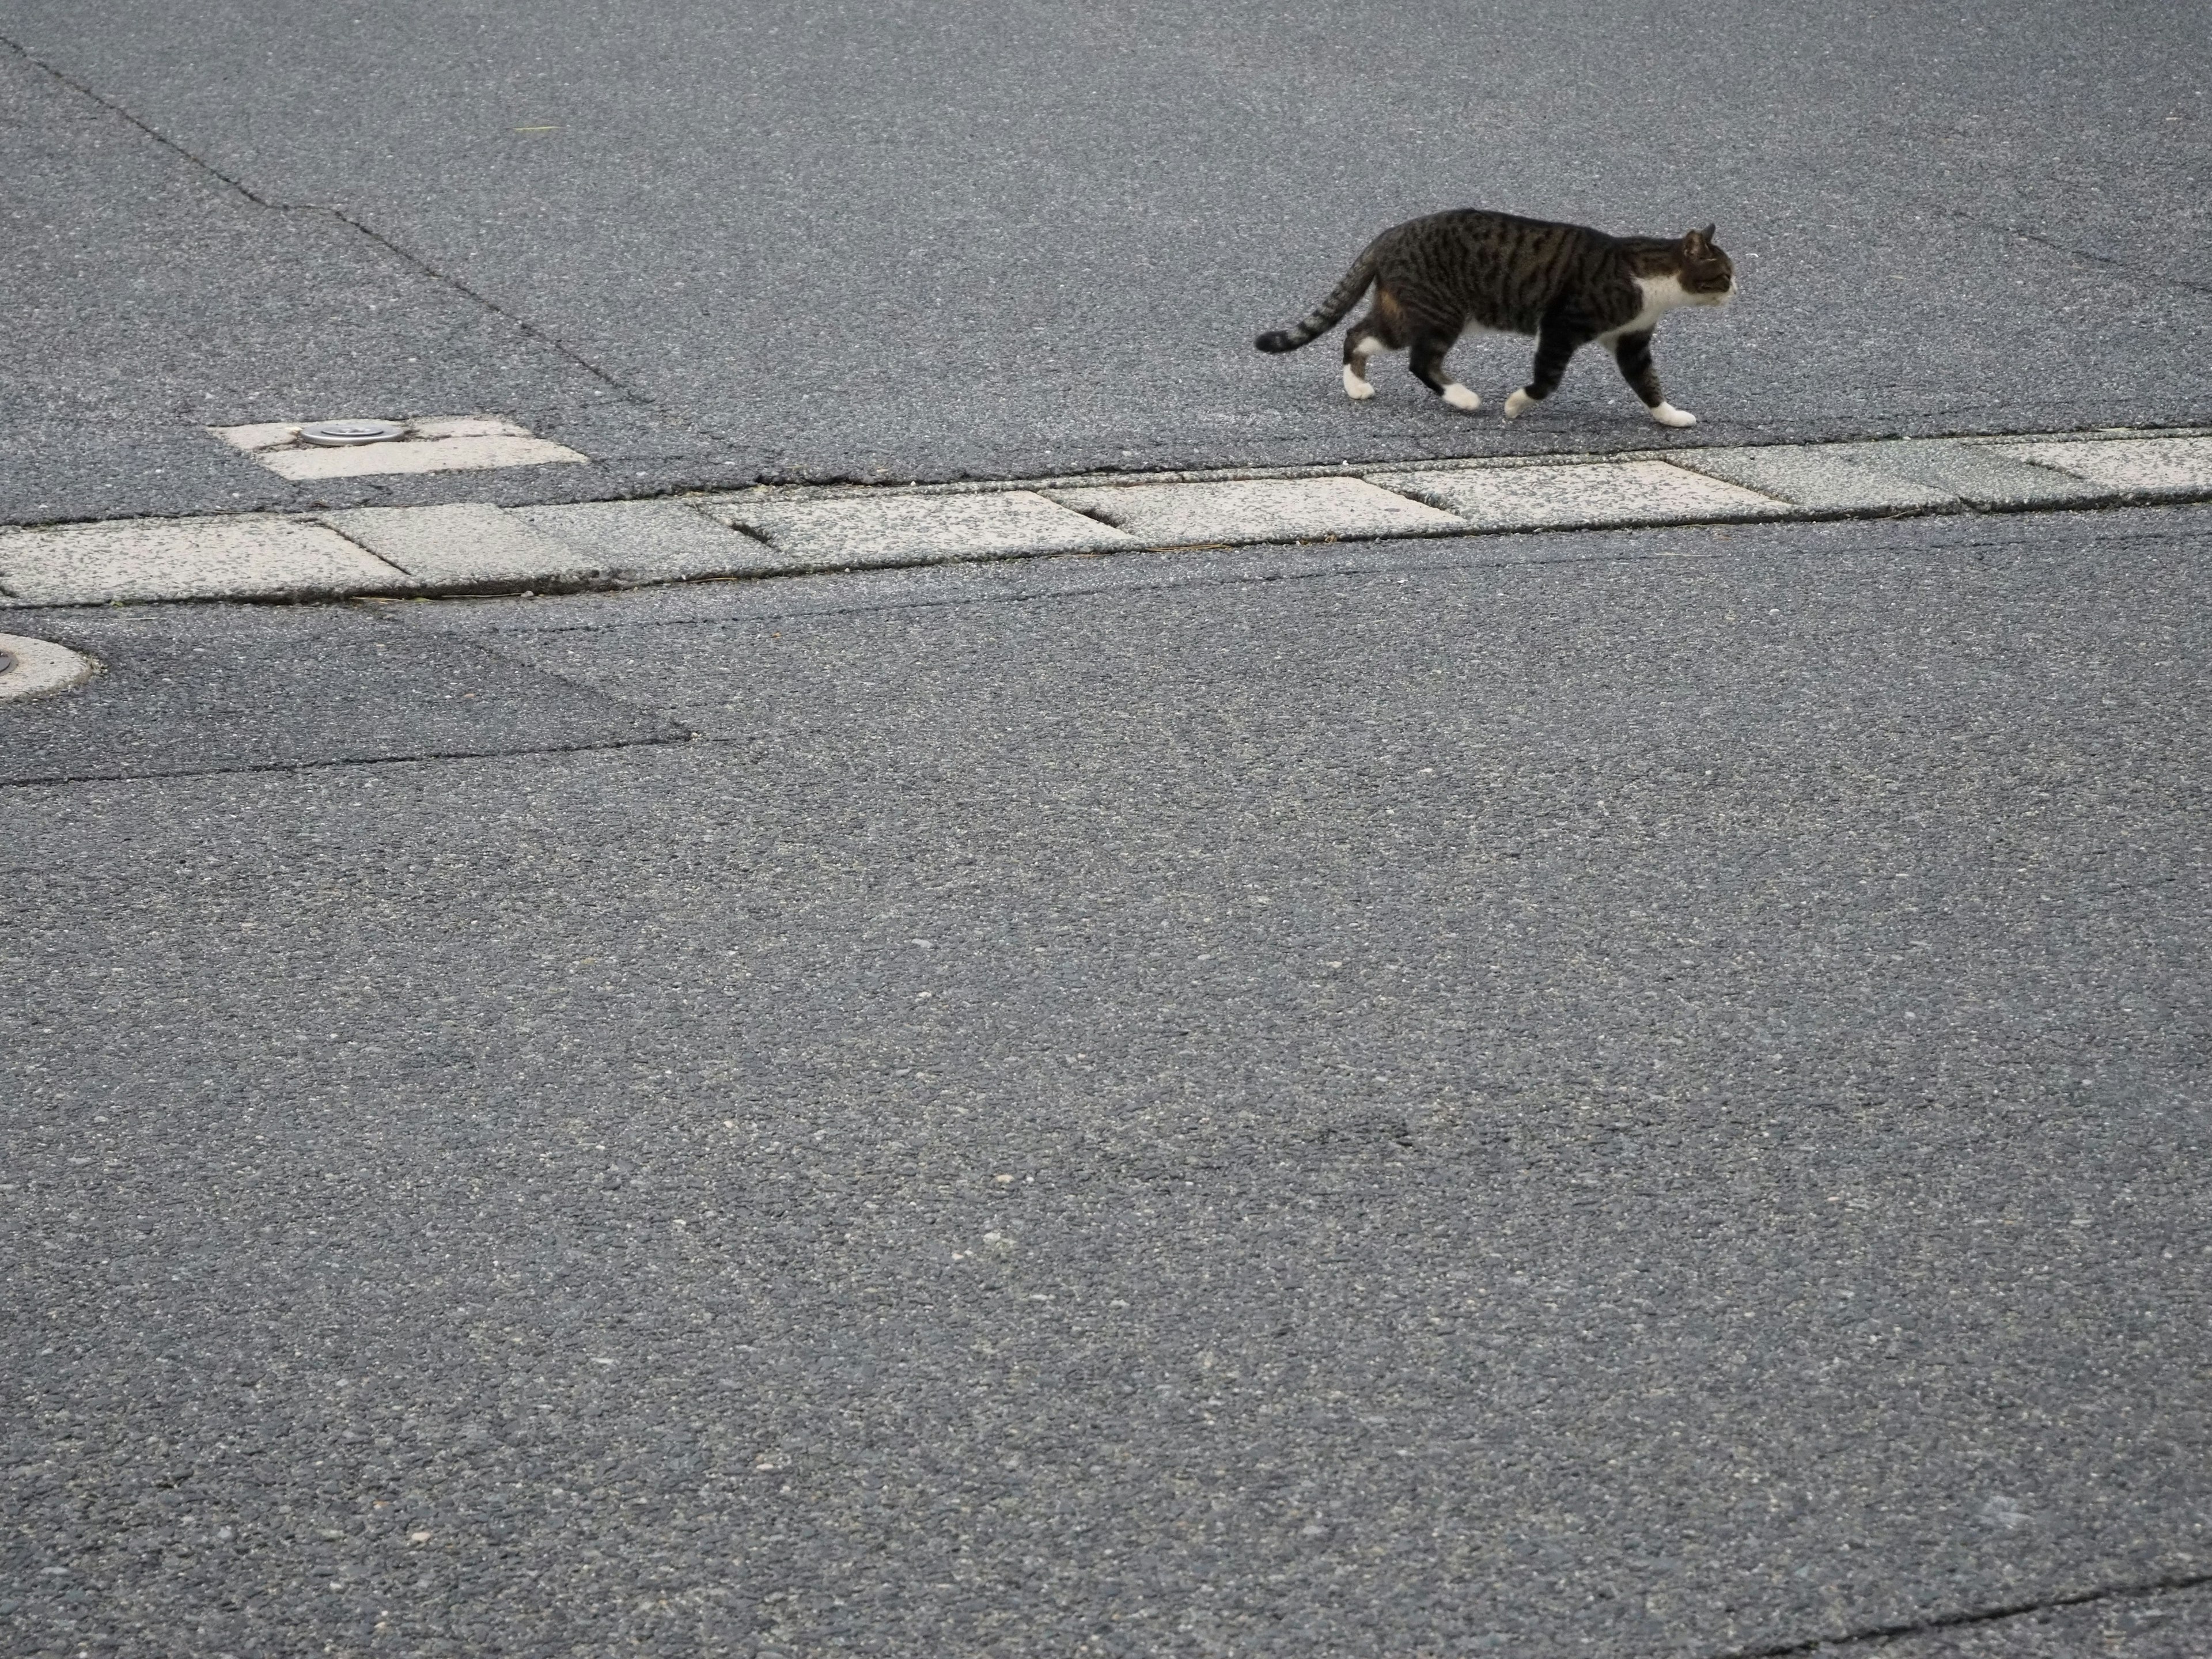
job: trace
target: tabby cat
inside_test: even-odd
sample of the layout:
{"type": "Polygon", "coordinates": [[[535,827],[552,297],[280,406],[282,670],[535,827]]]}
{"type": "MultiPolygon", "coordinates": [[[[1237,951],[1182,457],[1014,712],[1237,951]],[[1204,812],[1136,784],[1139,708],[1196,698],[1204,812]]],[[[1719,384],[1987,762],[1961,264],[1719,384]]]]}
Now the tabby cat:
{"type": "Polygon", "coordinates": [[[1345,336],[1343,384],[1352,399],[1372,398],[1367,361],[1377,352],[1410,348],[1409,368],[1417,377],[1455,409],[1474,410],[1481,400],[1443,372],[1444,356],[1468,327],[1534,335],[1538,340],[1532,380],[1506,399],[1504,416],[1512,420],[1555,390],[1574,351],[1590,342],[1606,346],[1656,422],[1674,428],[1692,425],[1695,416],[1667,403],[1653,365],[1650,337],[1658,319],[1678,306],[1723,304],[1734,290],[1732,262],[1713,242],[1713,225],[1674,240],[1613,236],[1584,227],[1466,209],[1418,218],[1387,230],[1373,240],[1322,303],[1294,327],[1263,334],[1255,343],[1262,352],[1288,353],[1333,327],[1372,285],[1374,304],[1345,336]]]}

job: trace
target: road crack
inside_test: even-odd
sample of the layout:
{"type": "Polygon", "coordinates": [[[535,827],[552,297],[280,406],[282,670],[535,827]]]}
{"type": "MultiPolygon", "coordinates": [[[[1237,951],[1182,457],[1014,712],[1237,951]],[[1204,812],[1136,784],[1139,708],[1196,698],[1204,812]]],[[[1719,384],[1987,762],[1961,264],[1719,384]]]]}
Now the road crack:
{"type": "Polygon", "coordinates": [[[2193,282],[2124,259],[2091,252],[2004,222],[1988,220],[1930,198],[1911,197],[1917,204],[1978,228],[2008,235],[2057,251],[2079,259],[2103,265],[2188,292],[2212,295],[2212,284],[2193,282]]]}
{"type": "Polygon", "coordinates": [[[1723,1649],[1717,1659],[1794,1659],[1797,1656],[1835,1653],[1941,1631],[1995,1624],[2017,1618],[2112,1601],[2172,1595],[2212,1587],[2212,1572],[2101,1587],[2075,1594],[1930,1617],[1923,1620],[1869,1627],[1837,1636],[1754,1648],[1723,1649]]]}

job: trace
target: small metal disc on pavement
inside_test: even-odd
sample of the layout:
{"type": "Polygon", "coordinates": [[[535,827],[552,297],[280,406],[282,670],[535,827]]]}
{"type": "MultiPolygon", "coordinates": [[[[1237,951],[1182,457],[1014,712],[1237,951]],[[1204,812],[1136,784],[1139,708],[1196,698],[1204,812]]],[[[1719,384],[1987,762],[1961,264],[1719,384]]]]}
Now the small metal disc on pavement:
{"type": "Polygon", "coordinates": [[[352,419],[320,422],[302,426],[299,430],[300,441],[319,447],[343,447],[389,441],[404,437],[407,429],[399,423],[385,420],[352,419]]]}
{"type": "Polygon", "coordinates": [[[99,665],[91,658],[46,641],[0,634],[0,702],[25,698],[66,688],[90,677],[99,665]]]}

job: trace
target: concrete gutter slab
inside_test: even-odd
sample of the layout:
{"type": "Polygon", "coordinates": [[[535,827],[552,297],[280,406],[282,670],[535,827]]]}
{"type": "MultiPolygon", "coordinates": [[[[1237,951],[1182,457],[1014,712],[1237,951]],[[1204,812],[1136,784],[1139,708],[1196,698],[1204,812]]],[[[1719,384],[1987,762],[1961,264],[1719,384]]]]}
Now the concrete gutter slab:
{"type": "Polygon", "coordinates": [[[1468,526],[1459,518],[1359,478],[1340,477],[1121,486],[1051,490],[1053,499],[1121,528],[1139,543],[1152,546],[1219,545],[1463,532],[1468,526]]]}
{"type": "Polygon", "coordinates": [[[1128,550],[1140,544],[1128,536],[1026,489],[973,494],[830,498],[790,503],[732,497],[702,502],[701,509],[720,522],[750,531],[805,569],[830,569],[1076,552],[1128,550]]]}
{"type": "Polygon", "coordinates": [[[198,520],[129,520],[46,528],[0,530],[0,590],[19,604],[80,605],[188,599],[270,599],[404,591],[414,585],[406,574],[322,525],[258,515],[198,520]]]}
{"type": "Polygon", "coordinates": [[[688,504],[666,499],[508,509],[510,516],[588,555],[616,580],[644,583],[717,576],[756,575],[794,572],[809,568],[798,556],[771,548],[758,538],[714,522],[688,504]]]}
{"type": "Polygon", "coordinates": [[[2117,492],[2063,472],[2017,460],[1994,448],[1947,441],[1909,439],[1826,446],[1824,450],[1838,460],[1941,490],[1977,507],[2001,509],[2087,504],[2113,500],[2117,492]]]}
{"type": "Polygon", "coordinates": [[[320,520],[427,586],[446,590],[537,582],[559,586],[608,579],[605,562],[493,505],[468,503],[422,507],[375,507],[347,510],[322,515],[320,520]]]}
{"type": "MultiPolygon", "coordinates": [[[[240,514],[221,520],[143,520],[0,531],[0,608],[118,600],[532,592],[1127,550],[1889,514],[2074,508],[2212,499],[2212,437],[2199,428],[2154,431],[1881,441],[1413,464],[1388,469],[1087,477],[949,488],[759,489],[706,495],[503,508],[483,503],[332,509],[314,519],[240,514]]],[[[273,425],[240,430],[258,442],[295,430],[273,425]]]]}
{"type": "Polygon", "coordinates": [[[2212,494],[2212,437],[2188,436],[2041,442],[1986,447],[2020,461],[2060,471],[2088,482],[2136,497],[2192,499],[2212,494]]]}
{"type": "Polygon", "coordinates": [[[1786,515],[1790,505],[1748,489],[1655,461],[1599,461],[1553,465],[1409,471],[1369,475],[1373,482],[1451,509],[1474,526],[1488,531],[1569,526],[1604,527],[1754,519],[1786,515]]]}
{"type": "Polygon", "coordinates": [[[1822,447],[1772,446],[1729,449],[1685,450],[1669,456],[1673,465],[1741,486],[1813,513],[1843,515],[1959,510],[1965,505],[1954,493],[1907,478],[1857,465],[1822,447]]]}

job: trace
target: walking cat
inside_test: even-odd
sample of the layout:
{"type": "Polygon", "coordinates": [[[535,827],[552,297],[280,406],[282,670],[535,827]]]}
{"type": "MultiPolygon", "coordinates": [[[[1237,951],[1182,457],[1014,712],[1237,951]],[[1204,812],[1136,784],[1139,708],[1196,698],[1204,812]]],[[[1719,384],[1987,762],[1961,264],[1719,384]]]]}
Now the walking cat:
{"type": "Polygon", "coordinates": [[[1345,336],[1343,385],[1352,399],[1372,398],[1367,361],[1378,351],[1408,349],[1411,372],[1454,408],[1474,411],[1481,399],[1443,372],[1444,356],[1467,328],[1534,335],[1538,340],[1532,379],[1504,404],[1504,418],[1515,418],[1555,390],[1574,351],[1588,343],[1605,345],[1655,420],[1669,427],[1689,427],[1696,417],[1667,402],[1653,366],[1650,333],[1661,317],[1680,306],[1723,304],[1734,290],[1733,263],[1713,242],[1713,225],[1674,240],[1611,236],[1590,228],[1463,209],[1418,218],[1386,230],[1372,240],[1322,304],[1292,328],[1264,333],[1255,342],[1260,350],[1282,354],[1303,346],[1336,324],[1372,285],[1374,304],[1345,336]]]}

